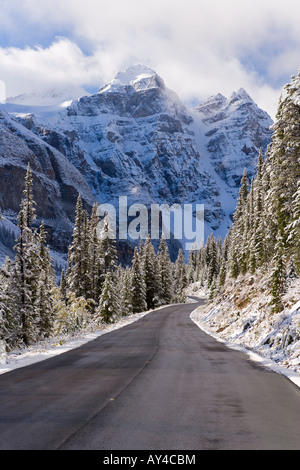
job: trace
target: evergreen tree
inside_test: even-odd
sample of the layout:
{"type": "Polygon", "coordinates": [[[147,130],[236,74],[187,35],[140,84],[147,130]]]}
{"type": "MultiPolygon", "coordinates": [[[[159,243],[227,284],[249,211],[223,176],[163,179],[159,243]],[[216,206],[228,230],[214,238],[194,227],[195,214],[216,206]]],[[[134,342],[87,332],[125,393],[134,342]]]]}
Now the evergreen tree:
{"type": "Polygon", "coordinates": [[[99,234],[100,242],[100,255],[103,261],[102,268],[103,266],[103,276],[105,277],[108,271],[115,273],[117,269],[118,265],[118,258],[116,244],[110,225],[109,220],[109,215],[107,214],[105,215],[103,227],[99,234]]]}
{"type": "Polygon", "coordinates": [[[65,303],[67,303],[67,281],[65,271],[66,270],[62,269],[60,281],[60,291],[62,298],[65,303]]]}
{"type": "Polygon", "coordinates": [[[138,313],[147,310],[146,293],[146,288],[143,271],[142,265],[138,249],[139,248],[135,247],[134,254],[132,262],[132,309],[133,313],[138,313]]]}
{"type": "Polygon", "coordinates": [[[35,210],[32,191],[32,177],[30,165],[28,165],[25,181],[24,197],[21,203],[21,207],[18,217],[18,225],[20,233],[15,247],[16,255],[13,269],[12,282],[13,301],[15,310],[19,313],[20,317],[21,333],[23,343],[27,346],[36,340],[36,325],[38,322],[36,304],[38,279],[39,271],[39,267],[37,247],[37,236],[36,231],[32,229],[32,224],[35,218],[35,210]]]}
{"type": "Polygon", "coordinates": [[[97,320],[109,324],[113,323],[117,317],[118,307],[116,292],[116,286],[114,282],[112,271],[108,271],[106,275],[104,284],[101,295],[100,294],[99,304],[96,310],[95,316],[97,320]]]}
{"type": "Polygon", "coordinates": [[[76,211],[75,222],[73,232],[73,239],[71,244],[69,248],[68,258],[67,281],[67,285],[69,290],[74,293],[76,297],[80,297],[84,295],[84,257],[83,242],[84,238],[83,231],[83,207],[81,195],[79,193],[77,200],[76,207],[76,211]]]}
{"type": "Polygon", "coordinates": [[[271,276],[271,290],[272,298],[271,302],[272,308],[272,312],[276,313],[281,311],[283,308],[282,299],[282,295],[285,291],[287,278],[286,273],[286,260],[285,256],[284,243],[282,238],[279,234],[277,243],[275,247],[275,253],[273,263],[274,267],[271,276]]]}
{"type": "Polygon", "coordinates": [[[293,197],[293,201],[292,216],[291,220],[287,228],[287,240],[289,252],[293,258],[298,272],[300,272],[300,180],[298,183],[298,188],[293,197]]]}
{"type": "Polygon", "coordinates": [[[153,246],[151,242],[150,234],[147,238],[143,250],[143,264],[144,278],[146,289],[146,297],[147,309],[152,309],[157,306],[159,302],[158,295],[159,287],[159,283],[157,277],[156,262],[157,262],[153,246]]]}
{"type": "Polygon", "coordinates": [[[87,212],[85,209],[83,212],[82,235],[82,274],[83,278],[82,283],[82,295],[86,300],[91,299],[92,295],[92,281],[91,276],[92,272],[91,259],[91,248],[92,243],[89,217],[87,212]]]}
{"type": "Polygon", "coordinates": [[[133,311],[133,302],[132,287],[132,283],[131,272],[129,268],[126,268],[123,274],[122,279],[120,295],[120,315],[124,317],[130,315],[133,311]]]}
{"type": "Polygon", "coordinates": [[[210,246],[208,262],[208,286],[212,286],[211,285],[216,278],[219,272],[218,259],[217,244],[215,238],[212,233],[210,241],[210,246]]]}
{"type": "Polygon", "coordinates": [[[161,296],[162,302],[167,304],[171,302],[173,297],[172,288],[172,283],[171,264],[168,247],[165,240],[164,236],[162,236],[160,244],[158,264],[160,273],[161,296]]]}
{"type": "Polygon", "coordinates": [[[0,269],[0,287],[1,285],[0,294],[0,340],[4,341],[5,345],[9,348],[11,348],[18,345],[20,338],[20,328],[19,317],[15,313],[12,294],[11,290],[12,268],[12,264],[9,258],[7,256],[4,263],[0,269]]]}
{"type": "Polygon", "coordinates": [[[91,294],[91,298],[94,303],[94,307],[98,304],[98,300],[100,296],[103,283],[104,262],[101,256],[100,245],[100,239],[98,235],[98,227],[99,219],[97,215],[97,210],[96,206],[93,206],[90,222],[90,239],[91,243],[90,252],[90,272],[91,294]]]}
{"type": "Polygon", "coordinates": [[[186,295],[185,290],[188,285],[186,271],[186,267],[185,260],[182,249],[179,249],[177,258],[175,264],[175,282],[174,289],[176,298],[178,302],[180,302],[184,303],[186,299],[186,295]]]}
{"type": "Polygon", "coordinates": [[[247,263],[247,245],[246,241],[247,229],[247,219],[248,215],[247,208],[249,189],[249,182],[245,168],[242,176],[237,205],[234,215],[234,221],[232,229],[231,238],[232,253],[231,254],[231,272],[233,277],[237,277],[240,272],[245,272],[247,263]]]}
{"type": "Polygon", "coordinates": [[[38,238],[39,252],[38,262],[39,264],[39,270],[37,288],[36,308],[38,313],[39,322],[38,327],[38,333],[40,338],[46,338],[52,335],[53,329],[53,323],[54,319],[52,301],[52,289],[56,286],[55,275],[52,264],[49,248],[46,243],[46,234],[43,221],[42,221],[38,238]]]}

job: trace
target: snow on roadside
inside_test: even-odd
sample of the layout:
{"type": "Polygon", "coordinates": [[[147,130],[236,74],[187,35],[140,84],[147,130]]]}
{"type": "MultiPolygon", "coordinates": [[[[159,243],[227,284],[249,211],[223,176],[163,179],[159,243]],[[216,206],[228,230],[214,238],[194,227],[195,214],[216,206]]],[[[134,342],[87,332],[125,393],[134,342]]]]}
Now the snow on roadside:
{"type": "MultiPolygon", "coordinates": [[[[213,301],[199,307],[191,314],[191,318],[203,331],[224,343],[230,348],[237,349],[247,354],[250,359],[260,362],[266,367],[286,376],[300,387],[300,302],[299,298],[300,286],[300,278],[292,282],[283,298],[284,310],[278,314],[272,313],[270,305],[269,282],[268,276],[264,274],[259,276],[247,275],[238,279],[228,281],[225,291],[213,301]]],[[[194,288],[194,295],[198,295],[194,288]]],[[[203,289],[198,292],[203,293],[203,289]]]]}

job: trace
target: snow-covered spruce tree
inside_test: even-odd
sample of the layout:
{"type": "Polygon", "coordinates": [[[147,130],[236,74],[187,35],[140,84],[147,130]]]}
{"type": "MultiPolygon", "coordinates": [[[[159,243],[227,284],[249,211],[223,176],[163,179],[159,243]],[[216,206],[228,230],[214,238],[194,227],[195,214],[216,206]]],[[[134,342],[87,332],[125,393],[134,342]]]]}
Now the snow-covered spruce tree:
{"type": "Polygon", "coordinates": [[[67,281],[65,271],[66,270],[62,269],[61,275],[59,288],[61,296],[65,304],[67,304],[67,281]]]}
{"type": "Polygon", "coordinates": [[[162,303],[167,304],[171,302],[173,298],[172,283],[172,277],[171,264],[168,247],[166,242],[164,236],[162,236],[159,249],[158,259],[158,263],[160,275],[160,282],[161,290],[160,295],[162,303]]]}
{"type": "Polygon", "coordinates": [[[144,278],[146,289],[146,297],[147,309],[152,309],[159,305],[159,297],[158,299],[159,291],[159,286],[158,271],[156,268],[157,259],[155,253],[153,245],[152,245],[150,236],[149,234],[144,244],[142,260],[144,274],[144,278]]]}
{"type": "Polygon", "coordinates": [[[74,294],[77,297],[82,297],[89,302],[91,310],[94,311],[97,305],[103,284],[105,279],[105,275],[108,270],[114,270],[116,265],[116,251],[112,241],[107,238],[109,231],[108,222],[105,223],[103,230],[99,233],[98,226],[99,221],[96,206],[93,207],[91,217],[89,218],[87,211],[83,209],[83,205],[80,193],[77,200],[75,221],[72,242],[69,248],[68,258],[67,281],[67,291],[74,294]]]}
{"type": "Polygon", "coordinates": [[[11,294],[11,288],[12,266],[11,260],[7,257],[4,263],[0,269],[0,340],[4,342],[6,347],[10,349],[18,345],[20,338],[19,336],[21,332],[20,329],[19,316],[15,314],[13,302],[13,298],[11,294]]]}
{"type": "Polygon", "coordinates": [[[186,267],[184,255],[182,249],[179,249],[177,258],[175,262],[174,288],[175,298],[178,302],[184,303],[186,299],[186,295],[185,290],[188,285],[186,271],[186,267]]]}
{"type": "Polygon", "coordinates": [[[114,281],[114,277],[112,272],[108,271],[106,274],[102,292],[100,296],[99,303],[95,313],[95,320],[100,323],[111,324],[116,320],[119,309],[116,292],[116,285],[114,281]]]}
{"type": "Polygon", "coordinates": [[[285,248],[283,239],[279,234],[275,248],[275,252],[273,262],[273,270],[271,276],[271,288],[272,300],[271,298],[272,312],[275,313],[280,312],[283,308],[282,299],[282,295],[285,291],[287,283],[286,262],[285,252],[285,248]]]}
{"type": "Polygon", "coordinates": [[[212,234],[210,238],[209,251],[208,258],[207,256],[208,262],[208,278],[207,280],[209,288],[212,285],[215,280],[217,276],[219,271],[218,256],[217,246],[217,242],[213,234],[212,234]]]}
{"type": "Polygon", "coordinates": [[[297,270],[293,255],[291,256],[289,260],[289,263],[287,269],[287,281],[290,282],[298,278],[297,270]]]}
{"type": "Polygon", "coordinates": [[[13,302],[16,314],[20,316],[21,333],[22,341],[26,346],[37,340],[37,327],[39,320],[36,305],[38,281],[40,271],[37,238],[36,231],[32,228],[32,224],[35,218],[35,202],[33,201],[32,186],[32,176],[29,163],[28,166],[25,181],[24,197],[22,201],[18,219],[19,236],[14,249],[16,253],[13,269],[12,282],[13,302]]]}
{"type": "Polygon", "coordinates": [[[132,312],[137,313],[142,312],[147,310],[146,293],[146,287],[144,277],[143,268],[141,260],[140,254],[137,247],[135,247],[134,254],[132,262],[131,274],[132,280],[132,312]]]}
{"type": "Polygon", "coordinates": [[[32,190],[33,180],[30,165],[28,164],[25,182],[24,198],[22,199],[18,218],[19,236],[16,241],[15,250],[16,254],[12,269],[10,288],[11,304],[16,316],[19,317],[19,332],[17,333],[23,344],[28,345],[37,341],[41,338],[50,336],[52,328],[52,318],[51,291],[55,283],[55,278],[51,260],[46,242],[46,236],[43,223],[41,224],[39,233],[32,225],[36,217],[35,212],[35,204],[32,190]]]}
{"type": "Polygon", "coordinates": [[[291,83],[285,86],[286,94],[280,101],[276,117],[276,121],[273,127],[274,132],[271,145],[269,147],[267,155],[267,164],[266,169],[269,176],[269,188],[266,197],[266,206],[265,215],[268,231],[267,236],[269,261],[273,256],[274,246],[278,230],[281,234],[283,243],[287,255],[290,251],[292,245],[288,246],[287,240],[289,236],[289,226],[293,219],[293,210],[298,181],[300,180],[300,103],[299,99],[300,83],[300,74],[296,77],[292,77],[291,83]]]}
{"type": "Polygon", "coordinates": [[[119,280],[120,298],[120,316],[124,317],[130,315],[133,311],[133,306],[132,283],[132,275],[131,271],[128,267],[123,271],[122,276],[119,280]]]}
{"type": "Polygon", "coordinates": [[[67,286],[69,291],[75,294],[76,297],[80,297],[84,295],[84,264],[83,260],[84,256],[83,243],[83,223],[84,219],[82,199],[79,193],[77,200],[76,207],[76,211],[75,222],[73,232],[73,238],[71,243],[69,247],[68,256],[67,281],[67,286]]]}
{"type": "Polygon", "coordinates": [[[92,297],[91,274],[92,270],[91,261],[91,253],[92,243],[91,236],[90,223],[88,213],[85,209],[83,212],[82,237],[82,273],[83,277],[82,284],[82,294],[85,299],[89,299],[92,297]]]}
{"type": "Polygon", "coordinates": [[[102,258],[102,262],[103,278],[105,279],[107,272],[115,273],[117,269],[118,265],[118,256],[117,252],[116,243],[109,220],[109,216],[108,212],[105,216],[102,230],[99,231],[100,245],[99,244],[100,256],[102,258]]]}
{"type": "Polygon", "coordinates": [[[103,273],[104,271],[104,260],[101,256],[100,243],[100,239],[98,235],[98,228],[99,218],[97,214],[97,208],[94,204],[92,211],[90,222],[90,277],[91,295],[91,299],[93,303],[93,311],[96,307],[101,293],[101,291],[104,281],[103,273]]]}
{"type": "Polygon", "coordinates": [[[231,230],[230,228],[225,237],[222,247],[220,259],[220,269],[218,283],[219,281],[219,290],[220,288],[221,290],[225,283],[227,275],[228,275],[228,263],[230,243],[231,230]]]}
{"type": "Polygon", "coordinates": [[[245,272],[247,264],[247,238],[246,240],[247,231],[248,204],[249,182],[246,169],[244,169],[243,175],[241,180],[241,184],[236,209],[234,213],[233,220],[234,220],[231,233],[231,252],[230,256],[231,260],[231,273],[232,277],[237,277],[240,272],[245,272]]]}
{"type": "Polygon", "coordinates": [[[294,261],[297,273],[300,273],[300,181],[298,181],[298,188],[293,197],[292,219],[290,223],[287,228],[287,234],[288,232],[287,240],[289,252],[291,257],[294,261]]]}
{"type": "Polygon", "coordinates": [[[197,255],[198,253],[195,247],[193,249],[189,251],[189,254],[187,268],[187,280],[189,285],[197,281],[198,270],[197,269],[197,255]]]}
{"type": "Polygon", "coordinates": [[[250,222],[253,229],[253,249],[255,260],[255,267],[261,267],[265,263],[266,259],[265,250],[266,252],[265,241],[265,229],[264,206],[264,189],[263,185],[264,163],[262,152],[260,151],[258,159],[257,169],[257,173],[254,182],[254,220],[250,222]]]}
{"type": "Polygon", "coordinates": [[[50,337],[53,332],[53,326],[54,318],[52,300],[52,291],[56,284],[55,275],[49,249],[46,242],[46,234],[43,221],[38,235],[39,258],[38,256],[39,264],[39,270],[37,282],[37,294],[35,303],[38,314],[38,338],[40,339],[50,337]]]}

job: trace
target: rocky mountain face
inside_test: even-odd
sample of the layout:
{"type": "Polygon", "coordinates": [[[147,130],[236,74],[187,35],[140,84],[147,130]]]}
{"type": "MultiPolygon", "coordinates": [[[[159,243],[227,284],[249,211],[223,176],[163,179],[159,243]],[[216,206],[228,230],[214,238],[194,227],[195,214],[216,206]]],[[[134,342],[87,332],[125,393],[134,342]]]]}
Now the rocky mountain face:
{"type": "Polygon", "coordinates": [[[8,231],[16,235],[17,216],[23,195],[25,176],[29,161],[33,175],[33,186],[34,198],[37,203],[37,224],[44,220],[51,244],[54,249],[62,252],[66,251],[73,225],[75,208],[78,192],[82,194],[86,208],[90,208],[95,200],[84,177],[64,155],[40,138],[2,110],[0,110],[0,203],[1,213],[5,216],[5,221],[1,223],[0,238],[2,245],[6,245],[7,251],[2,247],[1,253],[7,255],[14,244],[14,237],[8,237],[8,231]],[[9,239],[9,243],[4,242],[9,239]]]}
{"type": "Polygon", "coordinates": [[[29,157],[39,181],[36,191],[44,191],[42,212],[49,218],[54,217],[56,231],[63,221],[69,221],[76,191],[84,193],[87,201],[95,200],[117,205],[119,196],[127,196],[129,204],[142,203],[148,206],[152,203],[165,204],[187,204],[196,203],[205,205],[205,230],[207,236],[212,230],[223,236],[231,222],[230,216],[234,210],[241,177],[245,166],[250,177],[254,174],[260,147],[264,151],[271,139],[271,119],[264,111],[260,110],[244,90],[240,90],[228,99],[219,94],[200,104],[194,110],[187,109],[175,94],[166,87],[162,79],[152,70],[143,66],[136,66],[118,74],[110,83],[101,87],[98,93],[82,97],[62,106],[30,106],[7,102],[5,118],[0,120],[2,140],[6,147],[1,150],[1,156],[6,155],[1,168],[10,168],[9,176],[0,178],[0,208],[16,210],[16,202],[21,191],[24,169],[29,157]],[[15,182],[16,194],[8,197],[11,177],[15,182]]]}
{"type": "Polygon", "coordinates": [[[270,129],[272,122],[268,114],[260,109],[253,101],[243,88],[236,92],[234,92],[229,99],[219,94],[200,104],[194,109],[198,112],[202,122],[205,126],[206,146],[215,171],[226,183],[229,187],[234,188],[238,187],[240,183],[242,173],[245,167],[250,180],[254,175],[256,170],[256,161],[259,149],[265,150],[270,141],[272,133],[270,129]]]}

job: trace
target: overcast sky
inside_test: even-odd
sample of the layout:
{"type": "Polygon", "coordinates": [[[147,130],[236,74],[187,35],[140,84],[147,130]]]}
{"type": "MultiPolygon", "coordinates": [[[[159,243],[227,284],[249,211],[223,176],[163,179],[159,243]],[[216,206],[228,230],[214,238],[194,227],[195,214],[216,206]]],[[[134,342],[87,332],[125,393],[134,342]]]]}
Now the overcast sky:
{"type": "Polygon", "coordinates": [[[297,75],[300,64],[300,4],[297,0],[115,0],[0,0],[0,80],[5,81],[7,97],[52,87],[83,87],[91,92],[111,80],[117,72],[137,63],[141,63],[153,68],[164,79],[166,86],[174,90],[182,100],[199,100],[219,92],[228,97],[234,91],[243,87],[259,105],[274,117],[283,85],[289,82],[291,75],[297,75]]]}

